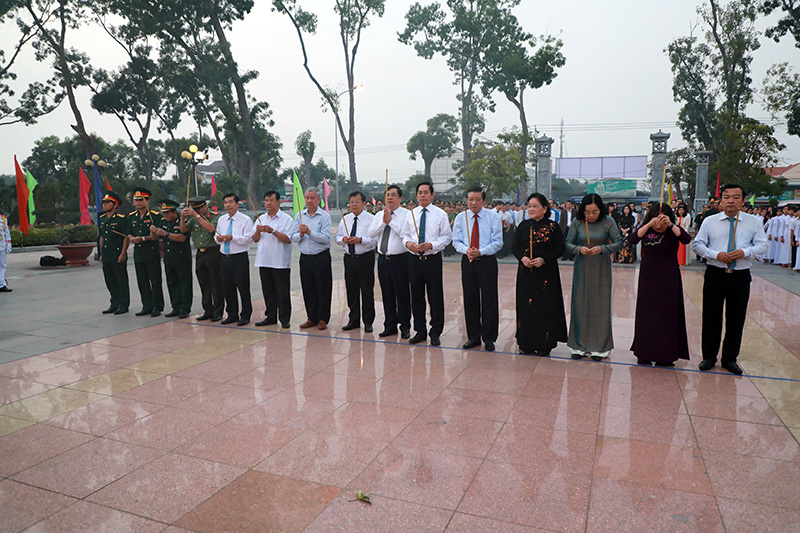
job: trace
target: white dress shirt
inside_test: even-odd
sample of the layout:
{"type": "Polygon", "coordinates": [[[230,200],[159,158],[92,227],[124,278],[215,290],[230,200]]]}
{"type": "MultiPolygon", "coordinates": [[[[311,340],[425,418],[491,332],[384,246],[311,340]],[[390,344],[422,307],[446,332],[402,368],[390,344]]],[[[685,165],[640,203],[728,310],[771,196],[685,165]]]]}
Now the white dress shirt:
{"type": "Polygon", "coordinates": [[[338,226],[335,238],[336,243],[342,246],[345,255],[349,255],[350,253],[348,244],[343,243],[342,238],[347,236],[351,236],[354,221],[357,217],[356,234],[354,236],[362,238],[362,242],[358,244],[354,244],[354,255],[360,255],[375,249],[376,243],[375,238],[369,237],[370,229],[373,223],[373,215],[364,210],[356,217],[352,212],[346,214],[338,226]],[[345,224],[347,229],[345,231],[345,224]]]}
{"type": "Polygon", "coordinates": [[[331,219],[329,214],[318,207],[312,216],[310,215],[307,208],[303,210],[295,216],[291,240],[297,243],[301,254],[308,255],[315,255],[321,253],[330,248],[331,232],[331,219]],[[306,225],[312,233],[300,235],[299,227],[301,224],[306,225]]]}
{"type": "Polygon", "coordinates": [[[273,228],[273,233],[262,232],[258,242],[255,257],[255,267],[261,267],[279,269],[290,269],[292,247],[291,242],[287,243],[282,242],[276,237],[274,232],[280,232],[290,237],[294,227],[294,219],[289,215],[279,210],[273,218],[268,213],[264,213],[257,218],[255,225],[269,226],[273,228]]]}
{"type": "MultiPolygon", "coordinates": [[[[443,210],[431,204],[427,206],[425,237],[424,242],[432,243],[433,249],[425,251],[423,255],[434,255],[442,251],[452,241],[452,232],[447,213],[443,210]]],[[[421,219],[423,207],[418,206],[413,209],[409,218],[407,219],[403,233],[403,239],[404,247],[408,242],[419,244],[419,239],[418,230],[421,234],[421,219]]]]}
{"type": "MultiPolygon", "coordinates": [[[[723,211],[708,217],[704,220],[692,244],[692,250],[699,255],[707,259],[707,264],[722,268],[728,268],[728,264],[720,262],[716,258],[719,253],[732,251],[729,246],[730,224],[728,217],[723,211]]],[[[749,269],[752,265],[753,259],[767,252],[768,244],[763,227],[755,216],[739,212],[736,226],[735,243],[734,249],[742,249],[745,257],[736,261],[734,269],[739,270],[749,269]]]]}
{"type": "MultiPolygon", "coordinates": [[[[217,232],[221,235],[226,235],[230,234],[234,236],[230,243],[230,250],[228,255],[233,255],[238,253],[247,252],[252,241],[253,227],[253,222],[249,217],[238,211],[232,217],[227,214],[220,217],[217,224],[217,232]],[[233,219],[232,231],[228,231],[230,219],[233,219]]],[[[220,242],[220,249],[224,255],[225,241],[220,242]]]]}
{"type": "MultiPolygon", "coordinates": [[[[390,230],[387,246],[386,256],[390,256],[408,253],[403,241],[403,233],[406,222],[410,217],[410,211],[402,207],[398,207],[392,214],[392,218],[389,224],[390,230]]],[[[373,218],[373,222],[369,232],[370,237],[376,240],[376,247],[379,253],[381,252],[380,248],[381,242],[386,225],[383,219],[383,212],[378,212],[373,218]]]]}

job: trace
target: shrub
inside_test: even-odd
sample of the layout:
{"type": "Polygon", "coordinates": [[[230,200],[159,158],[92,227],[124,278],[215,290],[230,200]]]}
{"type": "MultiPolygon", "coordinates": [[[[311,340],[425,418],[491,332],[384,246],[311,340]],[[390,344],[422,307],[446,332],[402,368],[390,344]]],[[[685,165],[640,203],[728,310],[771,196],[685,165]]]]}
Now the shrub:
{"type": "Polygon", "coordinates": [[[27,236],[23,235],[18,228],[11,228],[12,247],[29,246],[54,245],[60,245],[67,238],[69,244],[85,243],[96,242],[98,238],[98,232],[97,227],[93,225],[85,226],[74,226],[70,225],[60,226],[56,226],[49,224],[45,226],[36,225],[31,227],[27,236]]]}

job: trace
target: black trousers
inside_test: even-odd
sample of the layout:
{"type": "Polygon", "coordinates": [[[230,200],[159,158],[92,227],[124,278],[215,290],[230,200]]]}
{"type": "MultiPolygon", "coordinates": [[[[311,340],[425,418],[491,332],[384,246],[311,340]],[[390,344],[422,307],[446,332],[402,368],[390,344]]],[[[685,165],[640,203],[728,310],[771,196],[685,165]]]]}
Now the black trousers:
{"type": "Polygon", "coordinates": [[[417,333],[427,334],[426,317],[426,306],[425,297],[427,292],[428,303],[430,307],[430,336],[435,337],[441,336],[444,326],[444,305],[442,263],[441,253],[425,256],[411,255],[409,261],[410,266],[409,270],[414,328],[417,333]]]}
{"type": "Polygon", "coordinates": [[[354,324],[359,324],[363,313],[363,321],[365,325],[372,325],[375,319],[374,288],[375,250],[359,255],[345,254],[343,259],[345,284],[349,311],[349,323],[354,324]]]}
{"type": "Polygon", "coordinates": [[[249,319],[252,314],[252,307],[250,291],[249,260],[247,251],[235,254],[227,255],[223,254],[221,262],[221,271],[225,301],[228,318],[234,318],[249,319]],[[239,310],[239,297],[241,301],[241,314],[239,310]],[[237,299],[237,290],[239,295],[237,299]]]}
{"type": "Polygon", "coordinates": [[[291,316],[290,275],[290,268],[282,269],[264,267],[260,267],[259,272],[262,288],[262,292],[266,306],[265,316],[268,321],[279,320],[282,324],[289,323],[291,316]]]}
{"type": "Polygon", "coordinates": [[[739,354],[750,291],[751,275],[750,270],[735,270],[726,274],[725,269],[707,265],[704,278],[703,294],[702,331],[702,351],[703,359],[716,361],[722,335],[723,315],[723,306],[725,313],[725,336],[722,346],[721,362],[735,362],[739,354]]]}
{"type": "Polygon", "coordinates": [[[201,291],[202,301],[202,306],[205,314],[209,314],[213,316],[222,316],[224,308],[224,295],[221,274],[221,254],[219,246],[204,249],[205,251],[198,250],[196,256],[195,271],[201,291]]]}
{"type": "Polygon", "coordinates": [[[106,285],[110,295],[110,307],[115,309],[128,310],[130,303],[130,298],[129,281],[126,262],[120,263],[115,260],[113,261],[102,261],[102,268],[106,285]]]}
{"type": "Polygon", "coordinates": [[[480,257],[470,262],[466,256],[462,257],[461,268],[464,305],[467,333],[469,340],[477,341],[482,338],[484,342],[496,342],[498,334],[499,313],[498,304],[498,265],[496,257],[492,256],[480,257]]]}
{"type": "Polygon", "coordinates": [[[167,262],[165,259],[164,268],[167,287],[170,298],[172,309],[181,312],[190,312],[193,298],[191,270],[191,255],[187,255],[182,259],[167,262]]]}
{"type": "Polygon", "coordinates": [[[410,330],[411,320],[411,300],[409,280],[409,260],[410,254],[405,253],[391,256],[378,255],[378,275],[382,293],[384,313],[384,328],[390,330],[400,328],[402,332],[410,330]]]}
{"type": "Polygon", "coordinates": [[[301,286],[308,319],[316,323],[323,321],[327,323],[330,319],[332,290],[332,272],[330,251],[326,250],[314,255],[301,254],[299,262],[301,286]]]}
{"type": "Polygon", "coordinates": [[[164,301],[162,285],[161,266],[160,258],[152,261],[134,263],[138,286],[144,311],[163,310],[164,306],[164,301]]]}

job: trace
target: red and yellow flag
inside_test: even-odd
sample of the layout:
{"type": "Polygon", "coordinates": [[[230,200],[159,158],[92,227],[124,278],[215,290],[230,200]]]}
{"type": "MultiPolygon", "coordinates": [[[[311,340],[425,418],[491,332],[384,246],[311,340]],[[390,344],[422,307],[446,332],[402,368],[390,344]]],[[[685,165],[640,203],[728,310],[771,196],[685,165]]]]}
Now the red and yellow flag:
{"type": "Polygon", "coordinates": [[[21,232],[28,236],[29,226],[27,211],[29,200],[30,192],[27,185],[27,180],[20,167],[15,155],[14,159],[16,174],[16,179],[17,197],[19,214],[20,228],[21,232]]]}

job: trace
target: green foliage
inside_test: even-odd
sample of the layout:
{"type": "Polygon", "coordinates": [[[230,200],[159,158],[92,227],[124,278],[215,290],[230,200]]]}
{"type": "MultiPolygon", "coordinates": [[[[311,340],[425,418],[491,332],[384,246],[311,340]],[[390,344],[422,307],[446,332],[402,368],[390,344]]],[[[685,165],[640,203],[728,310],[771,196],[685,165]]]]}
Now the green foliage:
{"type": "Polygon", "coordinates": [[[763,81],[763,89],[766,107],[771,113],[774,118],[782,114],[787,121],[787,130],[790,135],[800,136],[800,75],[794,73],[788,63],[784,62],[773,66],[768,69],[767,74],[763,81]]]}
{"type": "Polygon", "coordinates": [[[29,229],[29,235],[25,236],[19,229],[11,228],[12,247],[29,246],[58,245],[63,243],[70,244],[96,242],[98,238],[98,232],[97,227],[93,225],[83,226],[78,225],[54,226],[49,227],[37,225],[29,229]]]}
{"type": "Polygon", "coordinates": [[[781,17],[775,25],[766,30],[765,35],[777,42],[789,32],[794,38],[796,47],[800,48],[800,2],[797,0],[759,0],[759,10],[766,15],[770,15],[777,10],[781,10],[781,17]]]}
{"type": "Polygon", "coordinates": [[[682,148],[670,150],[667,154],[666,161],[668,172],[677,190],[681,189],[682,184],[686,184],[687,188],[687,193],[690,198],[695,198],[696,169],[697,163],[695,155],[696,147],[689,146],[682,148]]]}
{"type": "Polygon", "coordinates": [[[425,165],[424,175],[430,179],[432,162],[437,158],[452,156],[453,148],[458,139],[457,133],[458,125],[456,118],[451,115],[441,113],[427,120],[427,131],[419,131],[410,138],[407,144],[407,149],[411,160],[416,160],[418,151],[421,156],[425,165]]]}
{"type": "Polygon", "coordinates": [[[515,190],[518,182],[518,177],[525,172],[517,149],[511,146],[498,143],[480,142],[472,150],[470,161],[463,166],[457,178],[450,181],[458,183],[462,193],[473,186],[482,186],[486,192],[488,198],[497,198],[515,190]]]}

